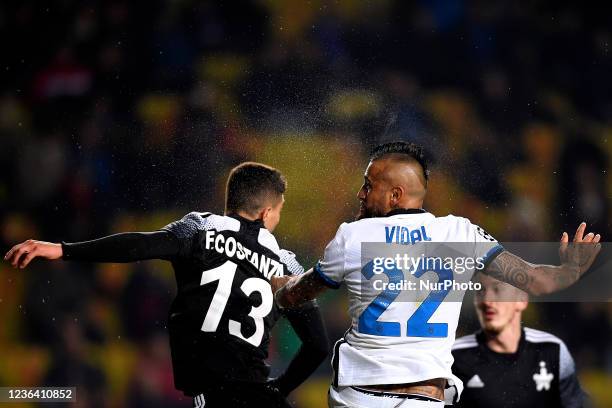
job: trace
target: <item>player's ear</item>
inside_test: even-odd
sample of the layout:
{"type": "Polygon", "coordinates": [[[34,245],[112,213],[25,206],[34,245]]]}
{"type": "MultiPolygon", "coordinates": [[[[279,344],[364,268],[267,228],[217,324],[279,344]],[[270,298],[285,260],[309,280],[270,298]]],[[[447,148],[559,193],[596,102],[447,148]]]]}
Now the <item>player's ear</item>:
{"type": "Polygon", "coordinates": [[[272,207],[264,207],[260,210],[258,218],[265,222],[270,215],[271,210],[272,212],[272,207]]]}
{"type": "Polygon", "coordinates": [[[392,205],[396,205],[401,199],[403,195],[403,190],[401,187],[397,186],[391,189],[391,203],[392,205]]]}

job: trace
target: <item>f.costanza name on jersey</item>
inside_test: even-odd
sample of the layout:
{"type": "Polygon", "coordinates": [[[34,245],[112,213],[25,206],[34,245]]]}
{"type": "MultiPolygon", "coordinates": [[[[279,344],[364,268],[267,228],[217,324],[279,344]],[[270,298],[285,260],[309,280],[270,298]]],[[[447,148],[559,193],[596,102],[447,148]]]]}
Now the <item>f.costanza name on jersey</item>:
{"type": "Polygon", "coordinates": [[[284,273],[283,265],[278,261],[272,259],[265,255],[248,248],[231,236],[227,237],[213,230],[207,230],[205,236],[205,248],[208,250],[213,250],[220,254],[224,254],[229,258],[234,258],[238,260],[246,260],[250,263],[268,280],[272,277],[282,277],[284,273]]]}

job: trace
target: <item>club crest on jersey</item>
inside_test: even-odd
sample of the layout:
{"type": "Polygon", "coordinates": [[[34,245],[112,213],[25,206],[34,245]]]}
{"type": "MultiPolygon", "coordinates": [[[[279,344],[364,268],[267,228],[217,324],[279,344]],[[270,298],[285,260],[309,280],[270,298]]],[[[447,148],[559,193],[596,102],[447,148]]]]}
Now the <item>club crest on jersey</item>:
{"type": "Polygon", "coordinates": [[[419,228],[411,230],[406,227],[400,226],[385,226],[385,233],[386,243],[411,244],[415,244],[416,242],[427,241],[431,241],[431,238],[428,236],[424,226],[422,226],[419,228]]]}
{"type": "Polygon", "coordinates": [[[233,237],[227,237],[212,230],[207,230],[205,238],[205,248],[208,250],[213,250],[230,258],[235,258],[239,260],[246,260],[250,263],[268,280],[273,276],[281,277],[285,274],[281,263],[262,254],[252,250],[243,245],[233,237]]]}
{"type": "Polygon", "coordinates": [[[536,385],[536,389],[538,392],[544,390],[549,390],[553,379],[554,378],[554,374],[548,372],[546,368],[546,363],[541,360],[539,364],[540,368],[540,372],[533,375],[533,379],[536,385]]]}

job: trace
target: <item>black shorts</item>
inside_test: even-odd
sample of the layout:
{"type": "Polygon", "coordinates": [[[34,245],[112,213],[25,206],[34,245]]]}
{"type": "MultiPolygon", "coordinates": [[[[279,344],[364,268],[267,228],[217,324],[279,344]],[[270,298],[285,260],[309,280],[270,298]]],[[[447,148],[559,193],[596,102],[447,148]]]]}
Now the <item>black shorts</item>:
{"type": "Polygon", "coordinates": [[[223,382],[219,383],[208,384],[207,389],[200,394],[194,397],[194,407],[198,408],[202,407],[209,408],[250,408],[255,407],[278,408],[291,408],[291,406],[286,400],[284,396],[278,392],[262,383],[236,382],[223,382]]]}

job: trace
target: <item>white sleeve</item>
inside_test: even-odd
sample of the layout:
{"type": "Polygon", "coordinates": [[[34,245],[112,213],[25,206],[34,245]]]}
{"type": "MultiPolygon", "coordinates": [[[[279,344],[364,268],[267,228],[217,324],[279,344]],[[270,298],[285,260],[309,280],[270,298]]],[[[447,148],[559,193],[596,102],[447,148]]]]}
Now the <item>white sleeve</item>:
{"type": "Polygon", "coordinates": [[[162,229],[170,232],[180,239],[189,239],[199,231],[205,229],[205,225],[210,214],[208,213],[190,212],[180,219],[170,223],[162,228],[162,229]]]}
{"type": "Polygon", "coordinates": [[[474,250],[474,258],[481,258],[485,266],[488,266],[490,262],[494,260],[504,249],[502,245],[492,236],[481,227],[472,223],[466,219],[467,229],[467,237],[466,241],[475,243],[474,250]]]}
{"type": "Polygon", "coordinates": [[[576,370],[574,361],[565,343],[560,340],[560,350],[559,363],[560,379],[562,380],[572,375],[574,375],[576,370]]]}
{"type": "Polygon", "coordinates": [[[291,275],[300,275],[304,273],[304,269],[302,265],[297,260],[296,256],[293,252],[284,249],[280,249],[279,253],[280,261],[284,263],[291,275]]]}
{"type": "Polygon", "coordinates": [[[343,223],[339,228],[333,240],[329,242],[325,250],[323,258],[318,262],[314,268],[314,273],[317,273],[322,279],[327,286],[335,289],[339,288],[344,278],[345,272],[345,239],[343,233],[343,223]]]}

